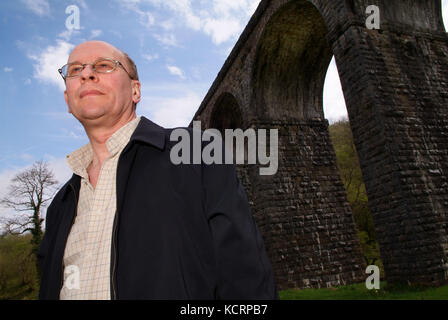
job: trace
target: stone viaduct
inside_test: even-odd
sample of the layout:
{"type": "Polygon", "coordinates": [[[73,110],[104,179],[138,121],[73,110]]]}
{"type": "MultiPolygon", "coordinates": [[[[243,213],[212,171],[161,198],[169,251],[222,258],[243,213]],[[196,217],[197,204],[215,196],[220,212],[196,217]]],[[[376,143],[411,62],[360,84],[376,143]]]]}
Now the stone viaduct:
{"type": "Polygon", "coordinates": [[[328,123],[323,114],[323,86],[328,65],[334,55],[338,68],[355,143],[360,161],[387,281],[440,285],[448,280],[448,37],[443,25],[440,0],[262,0],[193,118],[202,122],[202,128],[242,128],[277,128],[279,133],[279,165],[277,175],[260,176],[257,165],[237,165],[238,174],[244,186],[274,269],[279,288],[324,287],[366,281],[365,264],[351,211],[337,167],[334,150],[329,138],[328,123]],[[366,26],[366,9],[371,4],[380,8],[380,30],[369,30],[366,26]]]}

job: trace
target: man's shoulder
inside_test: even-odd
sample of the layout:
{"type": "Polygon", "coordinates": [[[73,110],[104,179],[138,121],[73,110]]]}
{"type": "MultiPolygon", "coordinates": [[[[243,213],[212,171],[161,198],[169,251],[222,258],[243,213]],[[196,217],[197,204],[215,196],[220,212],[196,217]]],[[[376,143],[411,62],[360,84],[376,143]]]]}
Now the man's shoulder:
{"type": "Polygon", "coordinates": [[[53,198],[52,203],[52,204],[55,203],[60,202],[64,200],[71,190],[72,186],[74,189],[78,183],[79,184],[80,177],[74,174],[73,173],[69,180],[66,181],[59,189],[53,198]]]}
{"type": "Polygon", "coordinates": [[[47,209],[45,218],[46,222],[46,230],[48,225],[53,225],[59,215],[60,209],[63,208],[63,203],[66,198],[71,194],[71,185],[76,184],[76,179],[77,177],[74,173],[71,178],[64,184],[60,188],[56,193],[47,209]]]}

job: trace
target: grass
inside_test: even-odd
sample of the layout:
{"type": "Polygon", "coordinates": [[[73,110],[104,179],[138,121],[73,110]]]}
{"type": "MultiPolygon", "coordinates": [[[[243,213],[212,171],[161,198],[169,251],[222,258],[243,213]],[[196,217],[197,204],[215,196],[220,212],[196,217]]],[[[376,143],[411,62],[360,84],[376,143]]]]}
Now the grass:
{"type": "Polygon", "coordinates": [[[337,287],[332,288],[312,289],[296,289],[280,291],[279,294],[281,300],[448,300],[448,285],[439,287],[430,287],[398,285],[390,286],[384,281],[380,283],[380,289],[376,290],[377,289],[368,290],[365,285],[365,283],[361,283],[337,287]]]}

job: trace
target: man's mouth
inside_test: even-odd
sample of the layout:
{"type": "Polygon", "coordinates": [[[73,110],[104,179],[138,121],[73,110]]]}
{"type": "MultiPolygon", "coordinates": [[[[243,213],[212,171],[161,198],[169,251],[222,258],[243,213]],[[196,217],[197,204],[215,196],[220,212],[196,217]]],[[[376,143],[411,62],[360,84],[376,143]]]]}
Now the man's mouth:
{"type": "Polygon", "coordinates": [[[85,90],[80,93],[80,98],[82,98],[86,96],[93,95],[103,95],[103,93],[97,90],[85,90]]]}

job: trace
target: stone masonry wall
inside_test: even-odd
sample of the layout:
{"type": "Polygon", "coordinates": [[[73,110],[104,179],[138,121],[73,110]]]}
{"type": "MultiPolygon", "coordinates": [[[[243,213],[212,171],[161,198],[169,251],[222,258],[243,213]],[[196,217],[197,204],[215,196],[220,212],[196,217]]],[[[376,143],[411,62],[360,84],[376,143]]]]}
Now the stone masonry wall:
{"type": "Polygon", "coordinates": [[[253,212],[264,239],[280,289],[292,287],[320,287],[364,281],[365,268],[352,216],[335,162],[335,156],[322,110],[322,92],[326,69],[333,53],[338,67],[354,138],[358,153],[384,265],[387,281],[440,284],[448,281],[448,177],[448,71],[448,39],[441,20],[440,1],[398,0],[262,0],[195,115],[193,120],[202,120],[203,130],[220,121],[224,124],[237,116],[226,111],[226,103],[232,102],[232,109],[239,108],[238,117],[241,128],[275,128],[279,130],[279,169],[275,176],[260,176],[256,165],[240,165],[237,169],[249,198],[253,212]],[[381,13],[381,30],[367,30],[365,8],[370,4],[378,5],[381,13]]]}
{"type": "MultiPolygon", "coordinates": [[[[313,47],[313,41],[306,41],[306,32],[288,33],[294,23],[300,23],[302,9],[315,15],[319,14],[316,8],[305,1],[291,5],[289,1],[262,1],[253,18],[239,42],[228,60],[233,62],[225,65],[194,118],[202,121],[203,129],[210,127],[211,118],[215,122],[215,114],[219,114],[223,119],[233,117],[222,112],[222,108],[232,109],[227,105],[222,105],[222,96],[232,95],[241,112],[242,117],[241,128],[279,129],[279,169],[275,176],[260,176],[256,165],[238,165],[237,170],[250,201],[252,210],[263,237],[280,289],[288,288],[327,287],[363,281],[365,277],[365,266],[351,211],[336,164],[334,151],[329,138],[328,123],[323,117],[321,96],[326,69],[331,58],[331,53],[325,36],[327,31],[323,22],[318,27],[322,29],[323,36],[316,37],[321,42],[323,58],[316,59],[306,48],[313,47]],[[283,64],[284,75],[293,81],[299,71],[306,77],[319,78],[314,89],[320,99],[314,102],[313,93],[302,89],[309,94],[308,105],[298,104],[293,89],[286,97],[283,90],[284,82],[283,77],[273,79],[270,74],[271,69],[278,74],[276,63],[283,64]],[[280,50],[280,61],[273,61],[267,69],[263,60],[272,56],[270,41],[276,42],[276,27],[284,28],[285,38],[280,40],[284,45],[280,50]],[[311,62],[320,64],[318,72],[303,70],[305,64],[297,65],[297,56],[300,52],[307,53],[311,62]],[[282,13],[277,19],[287,21],[283,27],[270,22],[272,34],[266,34],[265,27],[278,12],[280,7],[286,13],[293,9],[297,16],[289,16],[282,13]],[[259,93],[265,94],[267,85],[274,91],[270,96],[259,96],[254,91],[260,88],[259,93]],[[291,47],[287,37],[299,38],[300,44],[296,47],[291,47]],[[263,99],[263,105],[257,104],[256,99],[263,99]]],[[[316,28],[310,16],[305,23],[307,28],[316,28]]],[[[311,83],[305,79],[300,79],[297,85],[311,83]]]]}
{"type": "Polygon", "coordinates": [[[362,8],[367,4],[359,0],[352,6],[353,12],[352,26],[339,35],[334,45],[334,50],[345,95],[353,133],[359,156],[387,278],[391,282],[442,284],[448,281],[447,237],[448,185],[447,180],[448,130],[447,113],[448,39],[441,23],[440,4],[437,9],[437,1],[369,1],[369,4],[377,4],[383,13],[381,30],[367,30],[363,24],[362,8]]]}

